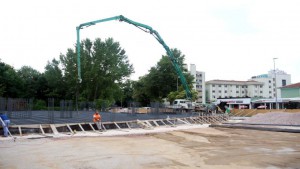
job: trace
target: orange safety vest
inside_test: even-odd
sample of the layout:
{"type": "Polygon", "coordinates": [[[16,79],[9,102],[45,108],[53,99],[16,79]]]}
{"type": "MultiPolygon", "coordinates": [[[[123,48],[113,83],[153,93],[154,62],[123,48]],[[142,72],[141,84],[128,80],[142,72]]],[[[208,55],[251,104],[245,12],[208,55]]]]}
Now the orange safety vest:
{"type": "Polygon", "coordinates": [[[94,122],[98,122],[101,121],[101,115],[99,113],[95,113],[93,116],[93,120],[94,122]]]}

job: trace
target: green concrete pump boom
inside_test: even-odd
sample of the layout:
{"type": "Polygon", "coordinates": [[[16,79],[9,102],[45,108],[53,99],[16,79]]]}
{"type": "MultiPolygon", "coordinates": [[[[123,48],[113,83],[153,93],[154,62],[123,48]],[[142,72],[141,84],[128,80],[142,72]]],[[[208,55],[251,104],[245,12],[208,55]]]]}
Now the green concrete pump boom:
{"type": "Polygon", "coordinates": [[[121,15],[119,16],[117,16],[109,18],[99,20],[88,22],[81,24],[77,27],[76,26],[77,34],[77,54],[78,78],[80,83],[82,81],[81,76],[80,56],[80,29],[94,25],[98,23],[114,20],[117,20],[126,22],[135,26],[141,29],[146,32],[147,32],[153,35],[162,46],[163,46],[167,53],[184,87],[186,93],[186,97],[189,99],[193,98],[192,97],[192,95],[186,80],[178,64],[176,59],[174,58],[173,54],[170,49],[165,43],[157,31],[156,31],[151,27],[147,25],[136,22],[129,19],[121,15]]]}

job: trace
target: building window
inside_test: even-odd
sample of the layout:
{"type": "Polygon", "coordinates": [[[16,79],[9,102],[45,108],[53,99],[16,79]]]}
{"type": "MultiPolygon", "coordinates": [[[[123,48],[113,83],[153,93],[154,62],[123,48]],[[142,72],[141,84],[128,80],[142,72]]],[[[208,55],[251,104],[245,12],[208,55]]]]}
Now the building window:
{"type": "Polygon", "coordinates": [[[225,90],[224,93],[227,93],[227,90],[225,90]]]}
{"type": "Polygon", "coordinates": [[[263,88],[263,85],[260,85],[260,88],[263,88]]]}
{"type": "Polygon", "coordinates": [[[218,86],[221,87],[221,85],[218,86]]]}
{"type": "Polygon", "coordinates": [[[271,88],[271,86],[268,87],[271,88]]]}
{"type": "Polygon", "coordinates": [[[263,91],[260,91],[260,93],[263,93],[263,91]]]}
{"type": "Polygon", "coordinates": [[[282,80],[282,86],[286,86],[286,80],[282,80]]]}
{"type": "Polygon", "coordinates": [[[236,91],[236,93],[239,93],[239,91],[236,91]]]}
{"type": "Polygon", "coordinates": [[[220,93],[222,93],[220,89],[219,92],[220,93]]]}
{"type": "Polygon", "coordinates": [[[244,94],[244,91],[242,91],[242,94],[244,94]]]}
{"type": "Polygon", "coordinates": [[[271,83],[271,80],[269,80],[269,83],[271,83]]]}
{"type": "Polygon", "coordinates": [[[212,90],[212,93],[215,93],[215,90],[212,90]]]}
{"type": "Polygon", "coordinates": [[[269,91],[269,95],[270,94],[273,92],[269,91]]]}
{"type": "Polygon", "coordinates": [[[213,87],[215,87],[214,83],[212,86],[213,87]]]}
{"type": "Polygon", "coordinates": [[[239,88],[238,84],[237,86],[236,84],[236,88],[239,88]]]}

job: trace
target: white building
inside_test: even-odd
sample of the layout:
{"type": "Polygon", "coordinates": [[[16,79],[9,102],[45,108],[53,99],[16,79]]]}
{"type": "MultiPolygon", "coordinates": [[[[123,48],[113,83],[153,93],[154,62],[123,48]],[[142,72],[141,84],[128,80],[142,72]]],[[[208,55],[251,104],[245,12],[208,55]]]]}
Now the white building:
{"type": "Polygon", "coordinates": [[[196,70],[196,65],[194,64],[190,64],[190,73],[194,78],[193,88],[198,92],[198,99],[196,101],[204,104],[206,103],[205,82],[205,72],[199,71],[196,70]]]}
{"type": "Polygon", "coordinates": [[[263,97],[263,87],[264,83],[251,80],[249,81],[244,81],[224,80],[210,80],[212,81],[207,81],[205,86],[206,86],[207,101],[209,102],[213,102],[217,100],[217,98],[227,98],[248,97],[263,97]]]}
{"type": "Polygon", "coordinates": [[[264,74],[256,76],[254,76],[250,79],[257,81],[265,83],[264,84],[263,88],[264,98],[274,98],[276,97],[276,93],[275,91],[277,88],[277,98],[281,98],[281,92],[280,87],[282,87],[291,84],[291,75],[286,73],[286,72],[277,69],[276,71],[272,70],[269,71],[268,74],[264,74]],[[275,81],[276,78],[276,83],[275,81]]]}

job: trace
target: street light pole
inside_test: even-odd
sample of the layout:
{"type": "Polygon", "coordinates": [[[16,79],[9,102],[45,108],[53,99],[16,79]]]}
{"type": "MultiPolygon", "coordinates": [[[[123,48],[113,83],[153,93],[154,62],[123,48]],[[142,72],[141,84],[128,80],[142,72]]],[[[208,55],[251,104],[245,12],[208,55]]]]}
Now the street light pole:
{"type": "Polygon", "coordinates": [[[275,85],[275,108],[278,109],[277,102],[277,82],[276,75],[275,64],[275,60],[279,58],[273,58],[274,66],[274,71],[275,85]]]}

